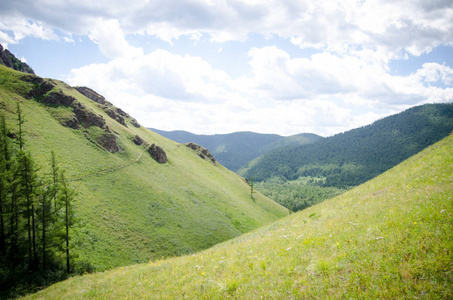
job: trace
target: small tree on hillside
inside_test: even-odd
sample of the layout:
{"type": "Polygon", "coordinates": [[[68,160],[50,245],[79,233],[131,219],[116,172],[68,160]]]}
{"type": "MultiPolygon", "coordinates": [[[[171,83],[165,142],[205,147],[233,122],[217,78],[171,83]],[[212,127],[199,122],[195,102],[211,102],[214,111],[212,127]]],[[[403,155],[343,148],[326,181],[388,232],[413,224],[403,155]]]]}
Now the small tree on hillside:
{"type": "Polygon", "coordinates": [[[250,191],[251,199],[255,201],[255,199],[253,195],[255,193],[254,188],[253,176],[251,176],[250,183],[251,193],[250,191]]]}

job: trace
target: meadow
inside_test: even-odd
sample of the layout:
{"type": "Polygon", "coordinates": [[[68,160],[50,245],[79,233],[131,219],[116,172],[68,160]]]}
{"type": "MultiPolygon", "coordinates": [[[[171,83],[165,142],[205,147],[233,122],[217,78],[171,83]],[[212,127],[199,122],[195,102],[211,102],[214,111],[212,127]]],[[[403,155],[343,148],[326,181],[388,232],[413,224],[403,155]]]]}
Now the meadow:
{"type": "Polygon", "coordinates": [[[453,297],[453,166],[453,135],[442,140],[379,176],[341,195],[198,253],[174,258],[160,258],[141,264],[119,268],[99,273],[74,277],[50,287],[24,299],[155,299],[333,299],[449,299],[453,297]]]}

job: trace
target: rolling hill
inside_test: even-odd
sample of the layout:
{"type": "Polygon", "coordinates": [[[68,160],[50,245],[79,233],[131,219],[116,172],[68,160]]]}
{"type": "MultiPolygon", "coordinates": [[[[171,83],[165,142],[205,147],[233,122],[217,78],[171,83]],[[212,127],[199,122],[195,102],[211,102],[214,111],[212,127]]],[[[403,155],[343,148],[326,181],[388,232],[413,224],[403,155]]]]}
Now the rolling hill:
{"type": "Polygon", "coordinates": [[[313,134],[307,133],[303,133],[287,137],[274,134],[262,134],[251,132],[238,132],[227,134],[203,135],[199,135],[184,131],[167,131],[151,128],[149,129],[163,136],[180,143],[184,143],[193,142],[206,148],[212,153],[221,164],[231,170],[236,172],[252,160],[276,148],[292,145],[300,145],[314,143],[323,137],[313,134]]]}
{"type": "Polygon", "coordinates": [[[149,299],[222,299],[226,298],[255,299],[451,299],[453,295],[453,242],[451,233],[453,229],[453,136],[449,136],[377,177],[335,198],[322,203],[194,255],[151,261],[145,264],[116,269],[101,273],[75,277],[52,286],[25,299],[149,299]]]}
{"type": "Polygon", "coordinates": [[[50,173],[50,153],[54,151],[60,168],[65,170],[66,177],[77,192],[75,206],[78,224],[73,233],[73,251],[79,258],[99,270],[167,257],[192,253],[237,236],[288,215],[288,210],[257,192],[253,201],[250,196],[250,188],[244,179],[215,162],[201,155],[205,150],[200,147],[190,148],[165,138],[141,126],[130,116],[104,99],[101,95],[85,87],[73,88],[60,81],[18,72],[0,65],[0,113],[4,115],[9,128],[13,131],[10,137],[17,142],[16,105],[20,104],[25,120],[23,125],[26,148],[40,167],[39,173],[45,177],[50,173]]]}

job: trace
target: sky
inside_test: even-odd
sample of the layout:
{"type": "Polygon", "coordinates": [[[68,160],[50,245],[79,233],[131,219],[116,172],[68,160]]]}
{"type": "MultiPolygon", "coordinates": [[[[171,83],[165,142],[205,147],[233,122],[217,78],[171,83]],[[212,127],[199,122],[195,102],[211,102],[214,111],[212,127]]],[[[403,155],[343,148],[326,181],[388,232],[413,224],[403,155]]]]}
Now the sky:
{"type": "Polygon", "coordinates": [[[406,1],[384,0],[168,0],[0,0],[0,44],[30,65],[38,76],[62,80],[73,86],[88,86],[138,120],[143,126],[166,130],[184,130],[199,134],[216,134],[243,131],[280,134],[286,136],[306,132],[327,136],[370,124],[374,121],[417,105],[453,102],[453,0],[416,0],[406,1]]]}

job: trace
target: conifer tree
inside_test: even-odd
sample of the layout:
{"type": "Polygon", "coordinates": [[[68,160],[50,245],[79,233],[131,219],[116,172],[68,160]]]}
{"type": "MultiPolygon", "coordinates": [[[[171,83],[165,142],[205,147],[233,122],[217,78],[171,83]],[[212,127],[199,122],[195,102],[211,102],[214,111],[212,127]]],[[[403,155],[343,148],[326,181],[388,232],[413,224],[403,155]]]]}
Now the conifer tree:
{"type": "Polygon", "coordinates": [[[23,131],[22,125],[23,125],[25,121],[23,115],[21,108],[19,103],[17,103],[16,114],[17,112],[17,118],[19,130],[19,149],[22,149],[24,144],[23,131]]]}
{"type": "Polygon", "coordinates": [[[59,180],[58,176],[59,169],[56,160],[55,154],[53,150],[51,152],[51,175],[52,179],[51,192],[52,199],[54,203],[54,213],[57,213],[57,200],[58,184],[59,180]]]}
{"type": "Polygon", "coordinates": [[[61,191],[61,203],[63,204],[64,210],[65,231],[64,238],[64,249],[66,253],[66,270],[69,275],[70,271],[70,250],[69,243],[70,239],[69,230],[72,225],[74,221],[73,214],[73,206],[72,206],[75,195],[75,191],[69,187],[69,185],[64,176],[64,172],[62,172],[60,177],[61,191]]]}
{"type": "Polygon", "coordinates": [[[29,266],[33,268],[37,263],[36,237],[35,210],[35,191],[37,187],[37,171],[33,160],[30,153],[20,149],[17,154],[17,168],[21,200],[21,203],[24,208],[28,240],[28,254],[29,266]]]}
{"type": "Polygon", "coordinates": [[[0,117],[0,146],[1,144],[0,153],[0,253],[3,257],[5,255],[6,247],[6,238],[5,221],[4,216],[6,212],[7,199],[6,186],[6,171],[7,144],[6,125],[5,118],[2,114],[0,117]]]}

